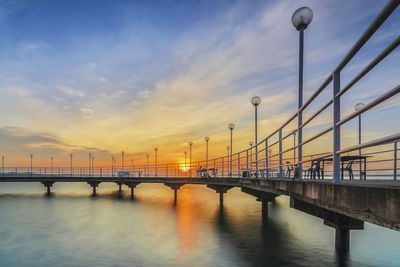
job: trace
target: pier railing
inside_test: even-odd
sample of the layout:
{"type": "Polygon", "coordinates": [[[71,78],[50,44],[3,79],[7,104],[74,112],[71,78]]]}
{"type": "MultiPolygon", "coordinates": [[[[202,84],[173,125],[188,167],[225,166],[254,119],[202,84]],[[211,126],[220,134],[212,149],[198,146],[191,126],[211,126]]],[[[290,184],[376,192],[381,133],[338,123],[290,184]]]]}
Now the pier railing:
{"type": "Polygon", "coordinates": [[[391,0],[377,16],[333,71],[296,112],[286,121],[260,142],[249,148],[235,153],[230,156],[225,156],[204,161],[166,164],[157,164],[126,167],[52,167],[27,167],[23,168],[13,167],[2,168],[1,175],[36,176],[66,176],[79,177],[83,176],[154,177],[160,176],[173,177],[247,177],[271,179],[276,178],[280,179],[293,178],[299,180],[316,177],[308,175],[313,163],[319,160],[329,159],[324,167],[324,178],[333,180],[336,184],[340,183],[342,170],[341,161],[345,156],[352,155],[359,156],[360,160],[355,160],[352,168],[355,177],[362,179],[397,179],[398,167],[398,140],[400,140],[400,132],[387,136],[380,136],[376,139],[351,146],[343,146],[343,138],[341,134],[341,127],[354,119],[358,118],[378,105],[393,98],[400,92],[400,84],[392,88],[382,88],[382,94],[358,109],[342,118],[341,99],[366,75],[379,64],[400,45],[400,36],[398,36],[364,66],[362,70],[343,86],[341,84],[341,73],[353,58],[397,8],[400,0],[391,0]],[[332,122],[323,129],[299,143],[295,135],[308,126],[331,107],[332,122]],[[328,135],[332,134],[328,148],[319,154],[303,153],[303,148],[328,135]],[[332,97],[304,120],[302,118],[303,112],[307,110],[324,91],[329,91],[332,97]],[[293,129],[296,122],[297,128],[293,129]],[[365,161],[361,160],[363,156],[365,161]]]}

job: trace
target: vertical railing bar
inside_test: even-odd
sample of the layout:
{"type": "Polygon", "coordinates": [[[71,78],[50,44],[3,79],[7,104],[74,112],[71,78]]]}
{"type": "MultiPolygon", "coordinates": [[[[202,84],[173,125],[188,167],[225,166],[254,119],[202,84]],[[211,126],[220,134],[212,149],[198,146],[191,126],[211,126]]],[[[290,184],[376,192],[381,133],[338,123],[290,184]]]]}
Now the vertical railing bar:
{"type": "Polygon", "coordinates": [[[279,179],[282,180],[283,178],[282,161],[282,129],[280,129],[279,132],[279,179]]]}
{"type": "Polygon", "coordinates": [[[397,180],[397,142],[399,141],[394,141],[394,180],[397,180]]]}
{"type": "Polygon", "coordinates": [[[269,138],[265,139],[265,147],[266,163],[266,177],[267,179],[271,178],[269,176],[269,160],[270,160],[268,156],[268,139],[269,138]]]}
{"type": "Polygon", "coordinates": [[[340,90],[340,72],[335,72],[333,75],[333,180],[334,184],[340,184],[340,155],[336,153],[340,150],[340,124],[338,127],[336,123],[340,121],[340,96],[336,97],[336,95],[340,90]]]}

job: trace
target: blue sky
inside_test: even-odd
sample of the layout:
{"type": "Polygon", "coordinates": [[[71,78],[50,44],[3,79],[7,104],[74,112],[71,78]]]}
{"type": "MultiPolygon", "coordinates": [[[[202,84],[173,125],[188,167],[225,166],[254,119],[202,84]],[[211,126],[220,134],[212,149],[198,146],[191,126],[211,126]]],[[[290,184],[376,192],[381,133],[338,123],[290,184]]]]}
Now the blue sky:
{"type": "MultiPolygon", "coordinates": [[[[71,151],[84,161],[89,150],[96,153],[101,162],[125,149],[136,161],[143,161],[146,152],[151,152],[154,145],[160,146],[161,159],[173,161],[181,159],[189,141],[195,141],[195,158],[202,159],[204,136],[210,136],[210,155],[219,156],[228,142],[227,124],[231,121],[237,123],[235,149],[244,149],[252,138],[253,114],[250,98],[258,94],[262,99],[260,110],[260,136],[264,137],[295,112],[297,99],[297,58],[298,36],[290,21],[293,11],[305,5],[313,9],[315,18],[306,32],[305,55],[305,97],[309,96],[324,80],[388,1],[107,1],[15,0],[0,2],[0,115],[0,154],[6,155],[10,162],[25,162],[29,153],[36,153],[39,161],[45,162],[52,155],[63,160],[71,151]]],[[[399,51],[395,50],[379,67],[361,81],[343,102],[343,114],[350,113],[355,103],[366,102],[399,84],[399,51]]],[[[343,86],[375,56],[400,34],[400,13],[397,9],[392,16],[346,68],[342,75],[343,86]]],[[[396,132],[398,106],[395,100],[368,114],[370,123],[366,123],[366,139],[396,132]]],[[[319,129],[326,128],[330,115],[326,112],[304,133],[312,135],[319,129]]],[[[328,89],[306,113],[311,114],[332,95],[328,89]]],[[[349,144],[355,141],[354,122],[343,128],[349,144]]]]}

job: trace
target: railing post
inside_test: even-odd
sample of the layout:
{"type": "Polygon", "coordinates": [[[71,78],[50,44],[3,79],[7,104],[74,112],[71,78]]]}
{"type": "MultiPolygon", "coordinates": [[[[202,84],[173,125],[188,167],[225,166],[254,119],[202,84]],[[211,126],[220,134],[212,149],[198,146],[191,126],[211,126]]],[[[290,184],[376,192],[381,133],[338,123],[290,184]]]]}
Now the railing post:
{"type": "Polygon", "coordinates": [[[100,177],[102,177],[102,167],[100,167],[100,177]]]}
{"type": "Polygon", "coordinates": [[[265,142],[265,149],[266,165],[266,178],[269,179],[269,165],[268,150],[268,139],[266,139],[265,142]]]}
{"type": "Polygon", "coordinates": [[[334,72],[333,75],[333,180],[334,184],[340,184],[340,157],[337,153],[340,149],[340,126],[337,126],[337,124],[340,120],[340,96],[336,98],[336,94],[340,91],[340,72],[334,72]]]}
{"type": "Polygon", "coordinates": [[[213,170],[214,173],[215,178],[217,176],[216,163],[215,158],[213,161],[214,168],[214,172],[213,170]]]}
{"type": "Polygon", "coordinates": [[[240,178],[240,153],[238,153],[238,178],[240,178]]]}
{"type": "Polygon", "coordinates": [[[249,172],[249,168],[248,155],[248,150],[246,150],[246,174],[247,178],[250,178],[249,172]]]}
{"type": "Polygon", "coordinates": [[[282,180],[283,178],[282,161],[282,129],[280,129],[279,132],[279,179],[282,180]]]}
{"type": "Polygon", "coordinates": [[[394,144],[394,180],[397,180],[397,141],[395,141],[394,144]]]}
{"type": "MultiPolygon", "coordinates": [[[[166,166],[166,177],[168,177],[168,163],[166,166]]],[[[186,166],[185,165],[185,167],[186,167],[186,166]]]]}
{"type": "Polygon", "coordinates": [[[222,177],[224,177],[224,158],[222,158],[222,177]]]}

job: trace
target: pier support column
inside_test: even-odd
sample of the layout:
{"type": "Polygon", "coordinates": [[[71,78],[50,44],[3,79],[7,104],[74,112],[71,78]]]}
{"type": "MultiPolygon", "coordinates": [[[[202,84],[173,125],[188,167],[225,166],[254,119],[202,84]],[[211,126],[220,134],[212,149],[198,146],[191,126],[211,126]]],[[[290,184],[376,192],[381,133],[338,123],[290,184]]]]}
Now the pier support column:
{"type": "Polygon", "coordinates": [[[86,182],[91,186],[92,186],[93,190],[93,192],[92,196],[96,196],[96,187],[102,182],[98,181],[90,181],[86,182]]]}
{"type": "Polygon", "coordinates": [[[120,195],[122,192],[122,185],[125,184],[121,181],[117,181],[116,183],[119,187],[118,192],[120,195]]]}
{"type": "Polygon", "coordinates": [[[275,202],[275,198],[279,196],[280,195],[268,192],[252,189],[253,188],[242,187],[241,191],[250,195],[257,197],[257,201],[261,202],[262,204],[262,217],[263,223],[266,223],[268,218],[268,202],[275,202]]]}
{"type": "Polygon", "coordinates": [[[225,192],[226,194],[229,189],[233,188],[233,186],[224,185],[208,184],[207,187],[216,191],[216,193],[219,193],[220,206],[223,206],[224,197],[223,195],[225,192]]]}
{"type": "Polygon", "coordinates": [[[177,192],[180,188],[180,187],[184,185],[183,183],[165,183],[164,185],[168,186],[169,187],[174,190],[174,205],[176,205],[177,201],[177,192]]]}
{"type": "Polygon", "coordinates": [[[55,182],[56,181],[42,181],[41,183],[47,188],[47,192],[46,195],[49,196],[51,195],[51,191],[50,189],[55,182]]]}
{"type": "Polygon", "coordinates": [[[134,200],[134,190],[138,184],[141,184],[138,182],[125,182],[125,186],[126,184],[131,190],[131,199],[134,200]]]}
{"type": "Polygon", "coordinates": [[[349,251],[350,245],[350,230],[364,230],[364,222],[360,220],[319,207],[313,204],[296,199],[291,196],[290,203],[291,207],[309,214],[323,219],[325,225],[335,228],[335,249],[346,252],[349,251]]]}

